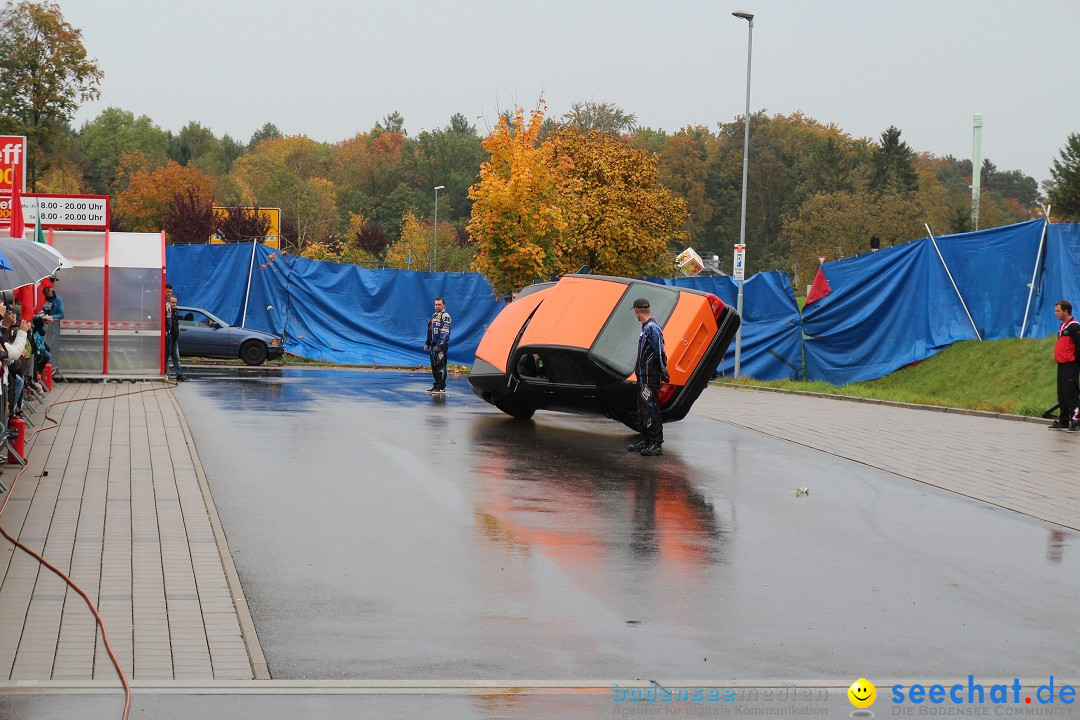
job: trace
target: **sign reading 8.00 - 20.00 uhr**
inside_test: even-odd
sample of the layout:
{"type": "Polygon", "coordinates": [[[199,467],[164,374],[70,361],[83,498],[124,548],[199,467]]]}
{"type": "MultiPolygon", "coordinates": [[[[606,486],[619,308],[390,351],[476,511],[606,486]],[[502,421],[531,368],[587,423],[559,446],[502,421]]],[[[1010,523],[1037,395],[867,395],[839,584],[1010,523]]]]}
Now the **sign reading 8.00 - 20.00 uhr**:
{"type": "Polygon", "coordinates": [[[109,197],[104,195],[24,194],[21,198],[25,225],[37,225],[39,216],[43,228],[106,230],[109,226],[109,197]]]}

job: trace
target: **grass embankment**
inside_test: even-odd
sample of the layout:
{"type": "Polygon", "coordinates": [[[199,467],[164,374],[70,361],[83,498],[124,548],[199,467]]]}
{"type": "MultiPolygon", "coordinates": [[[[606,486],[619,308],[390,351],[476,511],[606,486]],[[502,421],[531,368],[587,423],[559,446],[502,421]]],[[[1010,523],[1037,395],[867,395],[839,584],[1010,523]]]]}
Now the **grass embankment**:
{"type": "Polygon", "coordinates": [[[957,343],[935,356],[916,365],[903,368],[883,378],[840,386],[822,382],[762,381],[743,379],[738,384],[757,385],[825,394],[835,394],[902,402],[952,407],[1033,416],[1039,416],[1056,402],[1056,368],[1053,361],[1054,337],[1040,339],[1010,339],[990,341],[966,341],[957,343]]]}

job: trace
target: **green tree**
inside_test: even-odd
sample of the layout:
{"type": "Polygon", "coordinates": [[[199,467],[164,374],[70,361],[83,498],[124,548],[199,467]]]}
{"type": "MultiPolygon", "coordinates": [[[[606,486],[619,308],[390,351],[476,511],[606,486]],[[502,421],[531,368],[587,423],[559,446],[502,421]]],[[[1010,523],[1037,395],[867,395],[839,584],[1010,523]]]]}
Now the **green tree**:
{"type": "Polygon", "coordinates": [[[1050,171],[1053,184],[1048,199],[1052,206],[1052,212],[1061,219],[1069,221],[1080,221],[1080,133],[1072,133],[1068,136],[1065,147],[1060,151],[1060,158],[1054,160],[1050,171]]]}
{"type": "Polygon", "coordinates": [[[29,147],[28,177],[30,189],[36,190],[38,175],[47,169],[43,165],[46,154],[82,101],[97,100],[102,73],[95,60],[89,59],[82,41],[82,32],[66,22],[58,4],[48,2],[33,3],[25,0],[17,4],[9,2],[0,14],[0,130],[27,135],[29,147]]]}
{"type": "MultiPolygon", "coordinates": [[[[632,145],[648,151],[660,156],[664,152],[669,136],[664,130],[640,127],[636,127],[633,132],[630,141],[632,145]]],[[[662,159],[660,164],[663,165],[662,159]]]]}
{"type": "Polygon", "coordinates": [[[385,116],[382,121],[378,122],[373,130],[373,134],[377,135],[386,132],[400,134],[404,136],[406,132],[404,128],[404,118],[398,111],[395,111],[385,116]]]}
{"type": "Polygon", "coordinates": [[[185,125],[177,135],[170,137],[169,158],[182,165],[191,165],[213,176],[223,176],[227,171],[228,167],[223,146],[210,129],[193,120],[185,125]]]}
{"type": "Polygon", "coordinates": [[[263,140],[270,140],[282,138],[282,134],[275,124],[268,122],[254,132],[248,143],[248,150],[255,150],[263,140]]]}
{"type": "Polygon", "coordinates": [[[72,194],[85,194],[89,192],[85,178],[84,168],[85,162],[74,135],[68,129],[56,139],[48,156],[47,168],[38,175],[38,191],[45,193],[72,194]]]}
{"type": "Polygon", "coordinates": [[[1038,185],[1036,180],[1019,170],[1011,170],[1009,171],[997,171],[993,174],[992,179],[983,185],[987,190],[1003,198],[1013,198],[1022,206],[1029,208],[1034,206],[1038,200],[1038,185]]]}
{"type": "Polygon", "coordinates": [[[660,158],[660,176],[663,184],[684,198],[687,204],[688,216],[685,228],[692,242],[702,243],[706,235],[706,230],[714,212],[713,198],[709,197],[706,183],[708,159],[707,146],[713,138],[706,127],[685,128],[668,138],[660,158]]]}
{"type": "Polygon", "coordinates": [[[331,235],[327,239],[317,242],[310,243],[301,254],[305,257],[316,260],[324,260],[347,264],[366,266],[374,266],[378,264],[377,258],[361,246],[358,239],[363,229],[368,223],[362,216],[352,215],[344,237],[331,235]]]}
{"type": "Polygon", "coordinates": [[[231,170],[233,162],[244,154],[247,149],[243,143],[233,138],[229,134],[224,134],[221,139],[222,150],[227,166],[227,170],[231,170]]]}
{"type": "Polygon", "coordinates": [[[632,133],[636,125],[636,116],[631,113],[627,113],[613,103],[589,101],[579,101],[573,103],[569,112],[562,116],[561,121],[563,125],[573,126],[587,132],[592,130],[613,134],[632,133]]]}
{"type": "Polygon", "coordinates": [[[942,200],[948,196],[939,188],[940,195],[905,193],[842,192],[816,194],[801,205],[797,215],[786,218],[783,228],[784,241],[790,246],[789,259],[800,267],[813,269],[808,277],[812,278],[818,266],[818,257],[823,256],[830,260],[867,251],[869,238],[878,234],[883,248],[926,236],[922,223],[929,221],[936,232],[945,229],[955,208],[944,206],[942,200]]]}
{"type": "Polygon", "coordinates": [[[839,134],[828,134],[822,143],[816,144],[793,168],[796,180],[796,193],[800,201],[813,194],[824,192],[829,193],[855,190],[857,181],[855,171],[864,159],[861,145],[839,134]]]}
{"type": "Polygon", "coordinates": [[[77,137],[77,144],[86,160],[88,184],[98,193],[110,193],[124,190],[118,184],[118,179],[126,181],[126,177],[118,177],[121,156],[127,151],[140,151],[152,167],[162,166],[168,161],[169,135],[155,125],[149,117],[144,115],[137,118],[129,111],[112,107],[101,112],[96,118],[84,124],[77,137]]]}
{"type": "Polygon", "coordinates": [[[331,150],[328,146],[303,136],[293,136],[261,141],[255,150],[238,159],[235,163],[230,177],[243,191],[248,203],[266,207],[280,207],[283,215],[283,235],[299,253],[308,242],[322,239],[331,233],[339,231],[342,225],[335,201],[336,191],[333,183],[326,177],[331,150]],[[285,227],[293,228],[291,235],[285,227]]]}
{"type": "Polygon", "coordinates": [[[420,270],[427,270],[433,261],[434,271],[453,272],[462,272],[470,269],[475,255],[475,249],[466,244],[460,243],[458,233],[450,223],[440,222],[437,238],[433,224],[422,224],[412,212],[406,212],[403,218],[399,239],[388,246],[386,250],[386,266],[394,268],[420,270]],[[413,264],[407,263],[410,257],[413,264]]]}
{"type": "MultiPolygon", "coordinates": [[[[414,165],[412,175],[421,185],[421,191],[430,191],[437,185],[446,186],[439,196],[439,213],[441,218],[450,222],[463,224],[468,219],[472,205],[468,197],[468,189],[475,181],[480,167],[486,156],[475,127],[471,126],[463,115],[455,114],[446,128],[428,132],[421,132],[417,138],[415,152],[412,156],[414,165]]],[[[434,201],[432,196],[432,202],[426,205],[424,215],[429,215],[434,201]]]]}
{"type": "Polygon", "coordinates": [[[362,133],[331,147],[327,177],[334,183],[337,193],[337,205],[343,214],[359,214],[385,227],[398,227],[405,212],[428,206],[429,193],[420,187],[428,183],[416,180],[415,159],[415,143],[407,140],[401,132],[379,131],[378,127],[367,133],[362,133]]]}
{"type": "Polygon", "coordinates": [[[877,192],[912,192],[918,189],[918,174],[915,168],[915,153],[905,142],[900,140],[901,132],[898,128],[891,126],[882,133],[880,146],[876,148],[872,157],[872,174],[870,182],[870,190],[877,192]]]}

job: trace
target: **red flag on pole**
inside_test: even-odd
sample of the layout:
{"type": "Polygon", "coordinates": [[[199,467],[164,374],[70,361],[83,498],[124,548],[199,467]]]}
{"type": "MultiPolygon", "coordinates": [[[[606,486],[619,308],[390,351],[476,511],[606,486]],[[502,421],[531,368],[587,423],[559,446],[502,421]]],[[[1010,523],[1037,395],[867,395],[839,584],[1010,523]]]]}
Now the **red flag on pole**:
{"type": "Polygon", "coordinates": [[[823,270],[819,268],[804,305],[808,305],[821,298],[829,294],[831,291],[829,284],[823,270]]]}
{"type": "Polygon", "coordinates": [[[22,209],[20,188],[21,186],[21,178],[16,176],[12,185],[12,203],[11,222],[9,232],[11,238],[24,238],[25,226],[22,209]]]}

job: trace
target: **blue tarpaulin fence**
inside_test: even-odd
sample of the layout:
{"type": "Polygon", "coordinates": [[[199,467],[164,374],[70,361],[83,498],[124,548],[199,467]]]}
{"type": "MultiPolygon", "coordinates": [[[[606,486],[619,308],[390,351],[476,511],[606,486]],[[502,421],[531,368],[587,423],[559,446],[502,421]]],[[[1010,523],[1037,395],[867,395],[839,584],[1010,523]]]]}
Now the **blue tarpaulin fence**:
{"type": "Polygon", "coordinates": [[[251,244],[167,246],[167,275],[181,304],[205,308],[230,324],[266,331],[285,338],[285,351],[302,357],[339,363],[389,365],[417,365],[429,362],[424,347],[427,320],[433,312],[433,298],[443,296],[453,319],[449,359],[452,363],[471,364],[483,332],[504,304],[483,276],[475,273],[434,273],[397,270],[374,270],[279,253],[263,245],[255,245],[254,263],[251,244]],[[244,311],[249,267],[253,270],[245,320],[244,311]]]}
{"type": "MultiPolygon", "coordinates": [[[[879,251],[822,265],[831,292],[807,306],[802,317],[785,273],[760,273],[745,281],[741,371],[759,379],[799,379],[805,354],[806,378],[841,384],[880,377],[910,363],[926,359],[958,340],[1045,336],[1057,330],[1054,302],[1067,297],[1080,306],[1080,224],[1047,224],[1040,220],[965,234],[922,239],[879,251]]],[[[263,330],[285,338],[285,350],[296,355],[341,363],[420,366],[429,360],[422,347],[434,296],[444,296],[453,319],[450,362],[470,365],[482,335],[504,304],[483,276],[473,273],[433,273],[397,270],[372,270],[278,253],[260,244],[168,246],[166,271],[182,304],[206,308],[231,324],[263,330]]],[[[738,286],[729,276],[653,280],[710,292],[734,307],[738,286]]],[[[734,342],[719,369],[726,375],[732,374],[734,342]]]]}
{"type": "Polygon", "coordinates": [[[958,340],[1021,337],[1043,337],[1058,330],[1052,309],[1059,299],[1080,300],[1080,226],[1035,220],[1004,227],[937,238],[926,238],[872,253],[823,264],[822,268],[831,292],[805,307],[804,313],[806,378],[840,385],[880,377],[910,363],[926,359],[958,340]]]}

